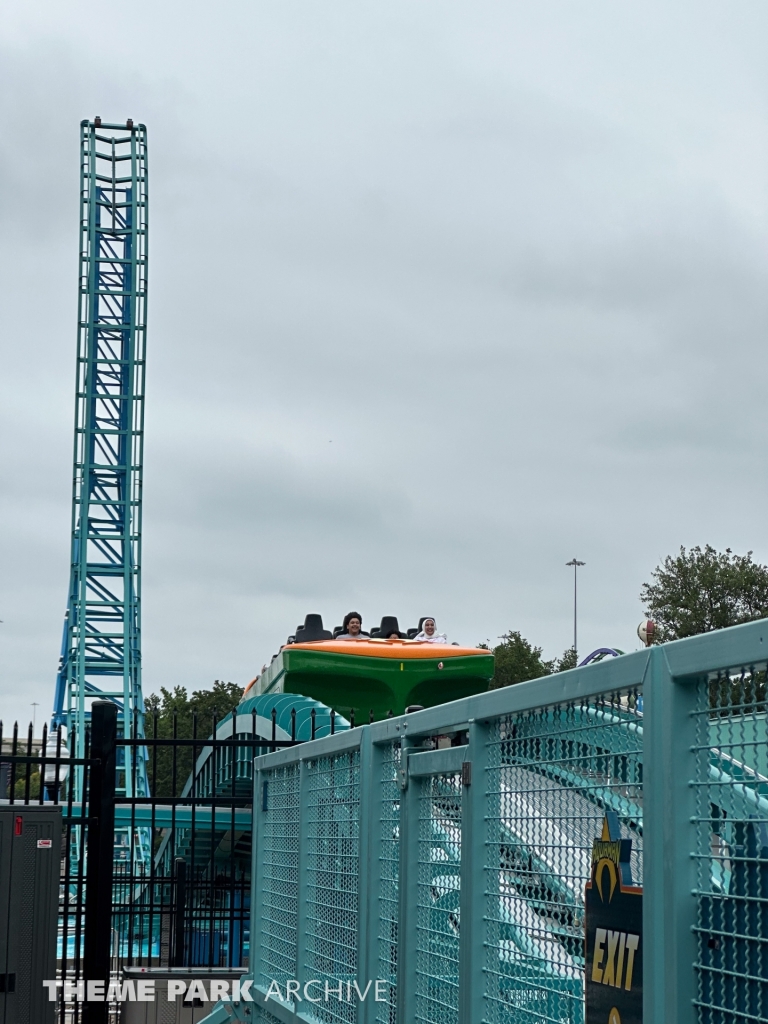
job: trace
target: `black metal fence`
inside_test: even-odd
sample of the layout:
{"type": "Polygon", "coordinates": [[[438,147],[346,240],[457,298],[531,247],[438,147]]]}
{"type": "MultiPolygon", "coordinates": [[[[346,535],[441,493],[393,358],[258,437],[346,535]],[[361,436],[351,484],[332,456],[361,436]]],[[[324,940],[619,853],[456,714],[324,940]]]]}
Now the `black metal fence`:
{"type": "Polygon", "coordinates": [[[83,1002],[78,982],[116,980],[124,968],[246,968],[248,963],[250,908],[252,766],[253,756],[297,743],[294,727],[290,740],[277,740],[274,713],[270,736],[258,735],[256,716],[229,715],[220,722],[146,716],[146,737],[129,738],[119,734],[115,704],[94,701],[81,758],[68,749],[60,731],[35,741],[31,725],[24,738],[15,727],[5,740],[0,721],[0,800],[21,805],[50,803],[61,806],[63,822],[57,944],[57,976],[68,987],[59,989],[58,1024],[94,1024],[116,1018],[109,1003],[83,1002]]]}

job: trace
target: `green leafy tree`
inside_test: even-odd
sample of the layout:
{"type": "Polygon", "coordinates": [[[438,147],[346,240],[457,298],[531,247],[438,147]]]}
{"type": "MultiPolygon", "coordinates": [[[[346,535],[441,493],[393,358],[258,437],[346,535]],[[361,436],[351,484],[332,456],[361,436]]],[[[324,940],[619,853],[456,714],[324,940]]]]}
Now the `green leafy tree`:
{"type": "Polygon", "coordinates": [[[668,556],[651,574],[652,582],[643,585],[640,596],[648,615],[656,622],[659,641],[672,640],[708,632],[768,616],[768,567],[753,561],[751,551],[743,556],[733,554],[730,548],[721,553],[707,544],[703,549],[698,546],[688,549],[681,547],[678,556],[668,556]]]}
{"type": "MultiPolygon", "coordinates": [[[[152,694],[145,699],[145,730],[148,738],[156,734],[158,738],[191,738],[195,736],[203,740],[212,734],[215,720],[221,720],[235,708],[242,697],[243,689],[235,684],[216,681],[212,689],[194,691],[190,697],[184,687],[176,686],[171,691],[161,686],[160,695],[152,694]]],[[[152,793],[156,796],[180,795],[192,769],[193,755],[199,756],[202,749],[202,742],[195,752],[193,746],[155,747],[149,749],[148,775],[152,793]]]]}
{"type": "MultiPolygon", "coordinates": [[[[17,766],[17,772],[14,790],[14,796],[16,800],[24,801],[26,791],[26,766],[22,764],[17,766]]],[[[29,799],[37,801],[40,791],[40,772],[36,769],[30,773],[29,799]]]]}
{"type": "Polygon", "coordinates": [[[569,646],[565,651],[560,659],[556,661],[554,669],[555,672],[559,672],[568,670],[577,667],[578,661],[577,653],[575,648],[569,646]]]}
{"type": "Polygon", "coordinates": [[[501,638],[502,642],[493,649],[495,660],[495,673],[491,688],[498,688],[548,675],[553,671],[553,663],[542,660],[542,648],[534,646],[522,636],[520,631],[510,631],[501,638]]]}
{"type": "MultiPolygon", "coordinates": [[[[490,689],[498,688],[538,678],[573,668],[577,665],[577,656],[573,647],[567,648],[560,659],[546,660],[542,657],[542,648],[536,647],[523,637],[519,631],[510,631],[501,638],[502,642],[492,649],[495,657],[495,674],[490,689]]],[[[487,644],[479,644],[479,648],[490,649],[487,644]]]]}

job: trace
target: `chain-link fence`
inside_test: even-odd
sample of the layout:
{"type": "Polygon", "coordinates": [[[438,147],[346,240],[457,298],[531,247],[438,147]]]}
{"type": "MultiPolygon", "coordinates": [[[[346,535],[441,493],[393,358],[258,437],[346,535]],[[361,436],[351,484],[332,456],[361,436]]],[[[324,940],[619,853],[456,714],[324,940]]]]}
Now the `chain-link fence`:
{"type": "Polygon", "coordinates": [[[241,1000],[217,1011],[242,1020],[413,1024],[578,1024],[642,1020],[656,1024],[768,1022],[768,738],[765,672],[768,626],[758,623],[657,648],[371,725],[256,759],[251,966],[253,1004],[241,1000]],[[281,880],[279,908],[291,927],[275,928],[271,912],[276,874],[281,880]],[[291,778],[290,810],[280,794],[291,778]]]}

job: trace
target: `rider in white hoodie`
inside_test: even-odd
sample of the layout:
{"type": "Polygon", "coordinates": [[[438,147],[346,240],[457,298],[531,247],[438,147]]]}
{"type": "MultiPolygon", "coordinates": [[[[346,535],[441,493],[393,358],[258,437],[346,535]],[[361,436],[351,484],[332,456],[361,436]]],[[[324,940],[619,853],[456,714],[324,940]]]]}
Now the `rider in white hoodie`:
{"type": "Polygon", "coordinates": [[[441,634],[436,632],[436,626],[435,619],[431,617],[426,617],[423,622],[421,631],[413,638],[417,641],[447,644],[447,634],[441,634]]]}

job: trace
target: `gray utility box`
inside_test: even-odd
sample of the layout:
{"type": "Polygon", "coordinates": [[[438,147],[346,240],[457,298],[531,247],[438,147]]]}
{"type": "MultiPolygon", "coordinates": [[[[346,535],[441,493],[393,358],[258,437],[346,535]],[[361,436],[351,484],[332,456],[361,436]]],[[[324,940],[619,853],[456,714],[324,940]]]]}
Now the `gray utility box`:
{"type": "Polygon", "coordinates": [[[56,1003],[49,1000],[43,980],[56,978],[56,948],[61,856],[61,808],[50,805],[28,805],[1,803],[0,808],[0,1024],[53,1024],[56,1003]]]}
{"type": "Polygon", "coordinates": [[[210,1014],[216,1003],[200,1000],[184,1001],[180,995],[172,1001],[168,1001],[168,980],[184,980],[188,985],[194,979],[202,980],[206,994],[210,994],[210,983],[212,979],[227,980],[231,982],[240,978],[248,971],[246,967],[232,969],[199,967],[193,968],[123,968],[121,982],[145,980],[155,981],[155,1000],[151,1002],[138,1002],[125,1001],[120,1004],[120,1024],[196,1024],[210,1014]]]}

